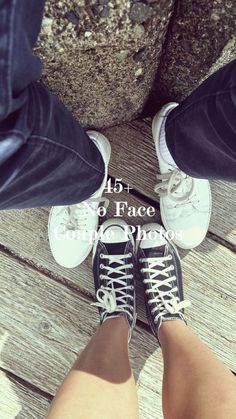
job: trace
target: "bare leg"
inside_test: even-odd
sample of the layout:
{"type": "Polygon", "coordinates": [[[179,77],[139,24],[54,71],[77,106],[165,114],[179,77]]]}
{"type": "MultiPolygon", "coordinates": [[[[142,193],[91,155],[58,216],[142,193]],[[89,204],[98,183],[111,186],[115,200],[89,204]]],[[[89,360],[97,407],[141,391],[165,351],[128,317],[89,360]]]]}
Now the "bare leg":
{"type": "Polygon", "coordinates": [[[236,419],[236,378],[193,333],[182,321],[166,321],[161,325],[159,333],[164,359],[163,403],[164,415],[166,419],[236,419]]]}
{"type": "Polygon", "coordinates": [[[125,317],[110,318],[102,324],[78,359],[61,386],[52,404],[49,412],[48,419],[125,419],[136,419],[138,416],[138,408],[137,397],[134,378],[130,367],[128,355],[128,339],[129,327],[125,317]]]}

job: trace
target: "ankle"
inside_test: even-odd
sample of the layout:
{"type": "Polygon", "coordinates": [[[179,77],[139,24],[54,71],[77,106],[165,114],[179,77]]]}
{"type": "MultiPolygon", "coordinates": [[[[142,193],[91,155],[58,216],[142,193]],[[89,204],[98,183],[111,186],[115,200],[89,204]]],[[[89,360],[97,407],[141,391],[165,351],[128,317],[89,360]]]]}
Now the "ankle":
{"type": "Polygon", "coordinates": [[[114,317],[108,317],[100,326],[97,332],[109,334],[112,336],[119,335],[129,336],[130,327],[126,318],[124,315],[120,315],[122,316],[114,317]]]}
{"type": "Polygon", "coordinates": [[[162,346],[163,342],[170,338],[175,337],[181,334],[186,332],[187,325],[184,321],[180,319],[176,319],[176,320],[163,321],[159,329],[158,333],[158,337],[162,346]]]}

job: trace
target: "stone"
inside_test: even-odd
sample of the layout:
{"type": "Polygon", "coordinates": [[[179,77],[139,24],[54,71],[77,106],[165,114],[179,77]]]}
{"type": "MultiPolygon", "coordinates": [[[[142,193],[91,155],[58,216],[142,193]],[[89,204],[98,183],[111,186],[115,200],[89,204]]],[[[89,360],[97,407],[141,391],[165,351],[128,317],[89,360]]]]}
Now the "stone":
{"type": "Polygon", "coordinates": [[[133,31],[135,35],[136,38],[141,38],[145,36],[145,29],[143,25],[141,23],[140,25],[136,25],[133,31]]]}
{"type": "Polygon", "coordinates": [[[84,34],[85,38],[90,38],[92,36],[92,32],[88,31],[87,30],[84,34]]]}
{"type": "Polygon", "coordinates": [[[152,15],[152,8],[148,5],[144,3],[138,2],[136,3],[134,3],[130,11],[130,17],[131,21],[132,21],[139,24],[140,23],[142,23],[149,19],[152,15]]]}
{"type": "Polygon", "coordinates": [[[97,4],[91,6],[91,10],[95,16],[98,16],[101,12],[103,9],[103,7],[97,4]]]}
{"type": "Polygon", "coordinates": [[[136,61],[140,61],[144,59],[145,58],[146,48],[144,47],[142,48],[138,51],[135,53],[134,52],[133,59],[136,61]]]}
{"type": "Polygon", "coordinates": [[[101,10],[100,16],[103,18],[107,18],[109,15],[109,7],[103,7],[102,12],[101,10]]]}
{"type": "Polygon", "coordinates": [[[80,19],[79,21],[79,19],[73,10],[69,11],[66,14],[66,18],[72,23],[76,25],[79,24],[80,19]]]}
{"type": "Polygon", "coordinates": [[[141,68],[137,69],[135,72],[135,76],[138,77],[142,75],[143,71],[143,69],[141,68]]]}
{"type": "Polygon", "coordinates": [[[42,34],[45,35],[51,35],[52,31],[52,27],[53,21],[51,18],[45,17],[44,18],[42,22],[42,34]]]}
{"type": "Polygon", "coordinates": [[[117,53],[116,53],[115,57],[116,55],[117,60],[121,61],[125,60],[128,56],[129,54],[129,50],[123,50],[121,51],[117,53]]]}

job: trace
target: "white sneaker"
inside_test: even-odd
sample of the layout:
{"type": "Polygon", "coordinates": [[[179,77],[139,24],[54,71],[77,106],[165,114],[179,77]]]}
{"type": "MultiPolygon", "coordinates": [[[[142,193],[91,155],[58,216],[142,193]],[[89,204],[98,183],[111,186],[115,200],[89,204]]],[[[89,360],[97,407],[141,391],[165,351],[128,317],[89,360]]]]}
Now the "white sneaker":
{"type": "Polygon", "coordinates": [[[88,199],[78,204],[67,206],[56,206],[51,208],[48,225],[48,231],[50,247],[54,258],[59,265],[68,268],[73,268],[81,264],[89,254],[92,248],[98,226],[99,218],[97,212],[99,204],[103,202],[105,207],[109,205],[109,200],[102,197],[104,189],[106,185],[108,173],[108,168],[111,152],[110,144],[105,136],[95,131],[88,131],[87,133],[91,139],[95,143],[102,155],[105,165],[105,175],[101,187],[88,199]]]}
{"type": "Polygon", "coordinates": [[[152,129],[155,146],[161,174],[156,176],[159,181],[154,190],[160,197],[160,207],[162,220],[166,230],[173,233],[172,240],[175,244],[184,249],[190,249],[196,247],[202,242],[206,235],[208,230],[210,221],[212,204],[211,197],[210,185],[208,180],[193,178],[189,176],[177,168],[164,161],[159,150],[160,133],[162,123],[170,111],[174,109],[179,104],[175,103],[167,103],[156,115],[153,120],[152,129]]]}

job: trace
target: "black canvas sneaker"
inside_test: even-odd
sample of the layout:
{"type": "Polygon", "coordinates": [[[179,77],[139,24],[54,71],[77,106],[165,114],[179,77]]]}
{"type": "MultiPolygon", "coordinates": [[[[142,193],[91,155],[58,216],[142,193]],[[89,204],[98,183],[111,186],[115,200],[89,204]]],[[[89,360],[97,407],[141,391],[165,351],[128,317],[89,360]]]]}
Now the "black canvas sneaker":
{"type": "Polygon", "coordinates": [[[100,318],[101,324],[108,319],[123,316],[125,317],[130,327],[130,338],[136,322],[135,293],[134,286],[134,254],[135,246],[133,237],[129,227],[126,222],[120,219],[111,219],[104,222],[99,231],[97,239],[94,246],[93,257],[93,268],[96,296],[97,302],[93,304],[99,308],[100,318]]]}
{"type": "Polygon", "coordinates": [[[142,227],[140,236],[137,240],[137,254],[138,262],[145,290],[145,300],[148,320],[151,328],[154,334],[160,343],[158,333],[162,322],[173,320],[180,320],[185,322],[184,309],[190,305],[190,302],[184,300],[182,280],[182,273],[180,259],[177,251],[173,244],[168,239],[165,231],[161,225],[155,224],[148,224],[142,227]]]}

